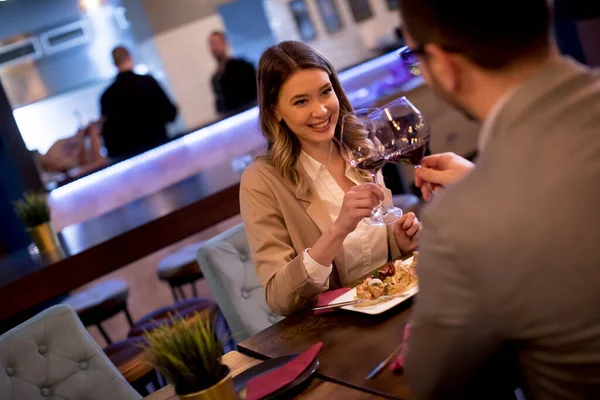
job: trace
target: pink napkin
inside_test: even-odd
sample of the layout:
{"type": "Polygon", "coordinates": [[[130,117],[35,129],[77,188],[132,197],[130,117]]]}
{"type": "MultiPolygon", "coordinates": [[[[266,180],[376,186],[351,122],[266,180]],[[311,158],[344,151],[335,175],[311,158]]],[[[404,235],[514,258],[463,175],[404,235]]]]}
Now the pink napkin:
{"type": "MultiPolygon", "coordinates": [[[[390,366],[390,370],[394,371],[395,372],[399,372],[403,371],[404,367],[404,347],[405,349],[404,345],[400,353],[397,358],[390,366]]],[[[409,335],[410,327],[410,323],[405,326],[403,338],[403,343],[407,343],[407,342],[409,335]]]]}
{"type": "MultiPolygon", "coordinates": [[[[352,289],[348,288],[340,288],[342,289],[333,290],[324,292],[319,295],[317,303],[317,307],[329,305],[332,301],[346,293],[352,289]]],[[[325,310],[314,311],[314,315],[320,315],[336,311],[336,309],[329,309],[325,310]]]]}
{"type": "Polygon", "coordinates": [[[318,342],[301,354],[283,366],[277,369],[257,377],[253,378],[248,382],[246,400],[257,400],[265,397],[284,387],[292,382],[302,374],[313,363],[323,346],[323,342],[318,342]]]}

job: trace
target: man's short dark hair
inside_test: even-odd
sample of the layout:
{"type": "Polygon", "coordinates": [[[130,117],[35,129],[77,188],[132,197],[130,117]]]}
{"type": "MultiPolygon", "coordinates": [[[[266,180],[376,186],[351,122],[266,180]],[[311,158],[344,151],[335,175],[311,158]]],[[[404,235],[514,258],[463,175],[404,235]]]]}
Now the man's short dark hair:
{"type": "Polygon", "coordinates": [[[489,69],[501,69],[520,59],[532,58],[545,54],[551,39],[551,18],[552,14],[548,0],[502,0],[498,1],[474,0],[399,0],[405,27],[417,45],[436,44],[448,50],[460,53],[478,66],[489,69]]]}
{"type": "Polygon", "coordinates": [[[227,39],[225,32],[223,31],[215,30],[217,31],[212,31],[209,37],[217,36],[221,37],[222,40],[226,41],[227,39]]]}
{"type": "Polygon", "coordinates": [[[131,55],[128,49],[122,46],[117,46],[119,47],[114,48],[112,52],[112,56],[114,64],[118,67],[131,58],[131,55]]]}

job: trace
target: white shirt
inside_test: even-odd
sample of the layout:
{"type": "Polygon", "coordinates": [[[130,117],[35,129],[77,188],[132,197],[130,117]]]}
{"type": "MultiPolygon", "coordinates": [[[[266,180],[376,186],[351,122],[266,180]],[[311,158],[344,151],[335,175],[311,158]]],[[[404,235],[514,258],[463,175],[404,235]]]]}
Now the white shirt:
{"type": "MultiPolygon", "coordinates": [[[[388,239],[386,226],[372,227],[366,224],[361,220],[355,230],[347,236],[343,243],[343,251],[345,259],[346,268],[351,279],[355,279],[386,263],[388,258],[388,239]]],[[[318,196],[325,204],[333,223],[339,216],[345,193],[324,165],[320,163],[306,153],[302,151],[299,158],[300,163],[311,179],[318,196]]],[[[313,260],[306,249],[303,253],[303,262],[310,280],[320,285],[325,285],[332,270],[332,265],[324,266],[313,260]]],[[[347,164],[345,176],[357,185],[362,182],[356,170],[347,164]]]]}

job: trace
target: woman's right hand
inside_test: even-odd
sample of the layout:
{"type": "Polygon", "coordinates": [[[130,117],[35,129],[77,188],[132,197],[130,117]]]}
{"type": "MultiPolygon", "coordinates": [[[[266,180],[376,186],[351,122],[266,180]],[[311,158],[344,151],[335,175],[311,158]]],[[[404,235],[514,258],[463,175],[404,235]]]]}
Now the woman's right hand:
{"type": "Polygon", "coordinates": [[[345,195],[341,209],[338,217],[334,224],[340,231],[347,235],[355,230],[358,224],[363,218],[370,217],[374,207],[378,206],[384,199],[384,195],[382,189],[374,183],[365,183],[351,188],[345,195]]]}

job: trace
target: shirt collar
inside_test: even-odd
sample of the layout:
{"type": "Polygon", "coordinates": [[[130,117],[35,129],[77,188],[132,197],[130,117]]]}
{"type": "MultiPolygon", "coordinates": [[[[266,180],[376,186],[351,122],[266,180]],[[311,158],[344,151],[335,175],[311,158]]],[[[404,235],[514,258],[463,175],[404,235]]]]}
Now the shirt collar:
{"type": "Polygon", "coordinates": [[[303,151],[301,151],[299,158],[301,164],[312,181],[314,181],[317,179],[320,169],[325,167],[319,162],[303,151]]]}
{"type": "Polygon", "coordinates": [[[508,103],[518,89],[518,85],[517,87],[510,89],[507,93],[503,95],[500,99],[494,106],[488,116],[484,121],[481,127],[480,134],[478,140],[478,152],[482,153],[487,145],[491,139],[492,128],[498,116],[502,110],[504,106],[508,103]]]}
{"type": "MultiPolygon", "coordinates": [[[[303,151],[301,151],[299,158],[300,163],[311,180],[314,182],[322,171],[326,170],[326,167],[321,163],[316,160],[307,153],[303,151]]],[[[355,183],[360,180],[355,170],[350,165],[346,163],[346,170],[345,175],[355,183]]]]}

